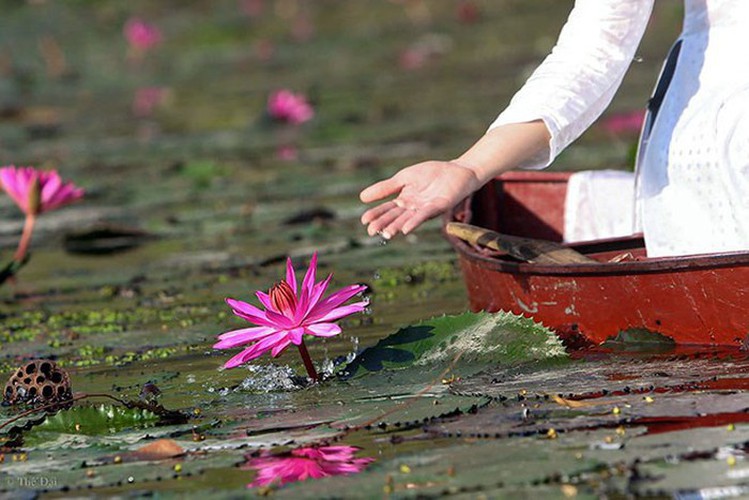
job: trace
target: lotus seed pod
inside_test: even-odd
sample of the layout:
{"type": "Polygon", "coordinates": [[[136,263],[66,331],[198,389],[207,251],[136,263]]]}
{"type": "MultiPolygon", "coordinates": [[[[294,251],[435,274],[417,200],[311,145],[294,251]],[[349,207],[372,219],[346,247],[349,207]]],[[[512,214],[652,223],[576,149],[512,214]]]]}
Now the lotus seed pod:
{"type": "Polygon", "coordinates": [[[67,372],[51,360],[43,359],[31,361],[14,371],[6,384],[3,394],[3,405],[27,404],[35,406],[39,406],[51,403],[62,403],[72,399],[72,392],[70,378],[67,372]]]}

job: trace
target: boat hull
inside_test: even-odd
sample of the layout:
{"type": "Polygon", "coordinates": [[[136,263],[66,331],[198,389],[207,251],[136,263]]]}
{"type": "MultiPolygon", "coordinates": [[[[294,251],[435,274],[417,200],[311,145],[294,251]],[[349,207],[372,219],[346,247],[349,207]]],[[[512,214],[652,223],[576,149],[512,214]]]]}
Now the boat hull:
{"type": "MultiPolygon", "coordinates": [[[[571,344],[598,344],[618,335],[621,331],[645,331],[668,337],[678,344],[746,346],[749,332],[749,253],[745,252],[650,259],[645,257],[641,237],[591,242],[571,246],[601,262],[600,264],[544,265],[516,262],[506,257],[497,256],[452,237],[448,237],[458,254],[467,289],[471,309],[491,311],[504,310],[532,318],[551,328],[571,344]]],[[[564,192],[567,176],[558,174],[527,173],[501,177],[464,205],[455,209],[446,219],[474,224],[518,236],[560,239],[564,192]],[[534,192],[533,183],[552,185],[539,187],[547,194],[524,204],[521,191],[534,192]],[[521,206],[526,208],[528,221],[543,222],[535,225],[544,233],[524,223],[521,206]],[[514,220],[502,219],[508,197],[514,220]]]]}

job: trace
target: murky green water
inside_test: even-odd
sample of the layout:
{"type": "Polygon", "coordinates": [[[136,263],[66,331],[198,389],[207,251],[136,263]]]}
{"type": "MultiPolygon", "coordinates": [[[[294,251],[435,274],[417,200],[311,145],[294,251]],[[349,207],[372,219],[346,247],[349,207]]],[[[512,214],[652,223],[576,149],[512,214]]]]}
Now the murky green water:
{"type": "MultiPolygon", "coordinates": [[[[719,355],[703,361],[671,354],[653,359],[619,355],[574,362],[528,357],[529,349],[451,364],[442,360],[299,389],[289,374],[302,374],[302,364],[291,350],[270,364],[266,358],[248,368],[220,371],[229,354],[211,349],[217,334],[242,326],[222,300],[228,296],[251,301],[255,289],[266,289],[281,278],[286,254],[302,264],[318,249],[322,273],[333,272],[335,288],[358,281],[371,285],[371,313],[345,318],[341,337],[309,344],[318,364],[369,347],[403,327],[434,316],[462,313],[468,307],[453,253],[433,221],[414,236],[384,245],[368,237],[357,221],[363,209],[356,196],[363,187],[418,159],[453,157],[478,136],[550,47],[572,3],[553,0],[475,2],[481,15],[473,22],[460,22],[455,1],[399,2],[267,1],[257,18],[242,13],[238,2],[50,2],[3,2],[0,36],[0,163],[52,167],[87,189],[86,201],[40,218],[30,264],[0,290],[0,372],[7,375],[30,358],[54,358],[70,372],[75,393],[97,393],[137,402],[145,382],[159,386],[158,404],[185,417],[180,423],[100,397],[83,400],[45,423],[3,434],[0,493],[12,498],[24,489],[58,496],[96,494],[243,495],[256,473],[241,467],[248,454],[327,442],[361,447],[359,455],[377,459],[362,474],[291,484],[272,493],[288,497],[406,496],[525,497],[596,496],[603,493],[665,496],[714,486],[744,486],[743,462],[748,427],[742,425],[744,361],[719,355]],[[268,93],[282,86],[307,93],[316,108],[315,119],[294,132],[269,124],[263,114],[268,93]],[[164,42],[137,62],[128,56],[121,26],[134,14],[160,26],[164,42]],[[187,452],[178,458],[130,459],[128,453],[158,438],[171,439],[187,452]],[[133,98],[141,87],[162,87],[167,97],[146,117],[133,116],[133,98]],[[291,140],[299,148],[297,161],[278,160],[276,149],[291,140]],[[405,49],[418,52],[420,68],[406,69],[400,65],[405,49]],[[665,428],[643,419],[648,416],[684,425],[665,428]],[[103,228],[120,237],[85,239],[103,228]],[[702,387],[707,375],[728,383],[702,387]],[[594,401],[591,405],[565,407],[567,400],[594,401]],[[689,420],[701,414],[718,416],[709,422],[689,420]]],[[[679,2],[662,2],[612,112],[638,108],[648,93],[662,57],[679,28],[679,2]]],[[[626,167],[633,137],[614,137],[594,127],[554,168],[626,167]]],[[[8,198],[0,197],[0,244],[9,259],[23,222],[8,198]]],[[[504,320],[495,328],[511,342],[527,336],[504,320]]],[[[2,422],[18,412],[4,407],[2,422]]]]}

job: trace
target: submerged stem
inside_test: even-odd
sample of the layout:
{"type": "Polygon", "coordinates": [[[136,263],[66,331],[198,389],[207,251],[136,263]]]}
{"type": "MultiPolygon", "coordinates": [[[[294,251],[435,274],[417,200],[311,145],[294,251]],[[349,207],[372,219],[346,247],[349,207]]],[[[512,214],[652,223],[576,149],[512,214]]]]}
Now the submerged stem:
{"type": "Polygon", "coordinates": [[[309,353],[303,340],[298,346],[300,353],[306,369],[309,376],[313,382],[318,382],[319,378],[311,359],[309,353]]]}
{"type": "Polygon", "coordinates": [[[16,251],[14,255],[14,260],[17,262],[23,262],[26,256],[35,224],[36,215],[31,213],[26,215],[23,231],[16,251]]]}

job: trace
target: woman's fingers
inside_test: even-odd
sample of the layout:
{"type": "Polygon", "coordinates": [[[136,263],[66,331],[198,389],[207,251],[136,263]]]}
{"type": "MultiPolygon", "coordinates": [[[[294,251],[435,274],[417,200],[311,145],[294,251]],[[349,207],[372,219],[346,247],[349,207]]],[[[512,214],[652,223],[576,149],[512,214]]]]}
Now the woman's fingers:
{"type": "Polygon", "coordinates": [[[403,183],[397,180],[393,176],[391,178],[378,182],[364,189],[360,194],[361,202],[368,203],[375,201],[397,194],[403,187],[403,183]]]}
{"type": "Polygon", "coordinates": [[[414,216],[415,212],[411,210],[401,209],[402,211],[399,215],[380,231],[383,238],[390,239],[399,232],[407,221],[414,216]]]}
{"type": "Polygon", "coordinates": [[[397,204],[393,201],[388,201],[370,209],[364,212],[360,219],[362,224],[368,224],[382,215],[393,208],[397,208],[397,204]]]}
{"type": "Polygon", "coordinates": [[[423,208],[412,213],[412,217],[405,221],[400,230],[405,235],[409,233],[414,229],[426,221],[440,214],[442,210],[432,204],[428,204],[423,208]]]}
{"type": "Polygon", "coordinates": [[[419,209],[412,209],[404,208],[402,203],[397,203],[397,199],[382,204],[367,211],[362,215],[361,220],[363,224],[367,225],[367,232],[371,237],[379,233],[386,239],[390,239],[399,232],[407,234],[424,222],[440,214],[442,211],[437,205],[430,203],[419,209]]]}
{"type": "Polygon", "coordinates": [[[390,237],[385,235],[383,230],[401,215],[405,211],[401,208],[393,206],[390,210],[384,212],[375,219],[370,222],[367,229],[369,235],[372,236],[379,233],[383,233],[383,237],[388,238],[390,237]]]}

